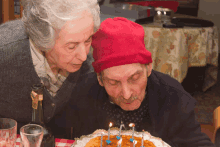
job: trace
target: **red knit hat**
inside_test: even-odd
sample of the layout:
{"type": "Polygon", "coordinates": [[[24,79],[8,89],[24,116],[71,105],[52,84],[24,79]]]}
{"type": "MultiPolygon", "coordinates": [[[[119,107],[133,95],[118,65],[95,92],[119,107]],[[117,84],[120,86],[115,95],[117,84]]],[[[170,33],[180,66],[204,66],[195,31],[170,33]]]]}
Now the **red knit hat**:
{"type": "Polygon", "coordinates": [[[115,17],[117,18],[109,18],[103,21],[100,26],[99,30],[93,35],[92,42],[92,46],[94,50],[93,53],[93,57],[95,61],[92,64],[96,73],[100,73],[103,70],[111,67],[116,66],[135,63],[139,63],[143,64],[152,63],[151,53],[145,48],[144,37],[145,32],[142,26],[129,20],[125,18],[119,17],[115,17]]]}

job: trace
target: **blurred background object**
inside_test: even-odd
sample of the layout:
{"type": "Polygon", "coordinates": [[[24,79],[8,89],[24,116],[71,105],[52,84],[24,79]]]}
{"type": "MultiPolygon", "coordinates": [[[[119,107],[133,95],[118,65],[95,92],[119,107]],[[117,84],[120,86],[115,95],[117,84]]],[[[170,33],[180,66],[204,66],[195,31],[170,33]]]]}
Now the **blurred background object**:
{"type": "Polygon", "coordinates": [[[0,0],[0,9],[1,7],[0,12],[0,24],[1,24],[3,20],[2,19],[2,0],[0,0]]]}
{"type": "Polygon", "coordinates": [[[0,12],[1,10],[0,15],[1,13],[0,18],[0,24],[3,23],[8,22],[6,21],[13,20],[19,18],[21,18],[22,14],[22,7],[20,3],[21,0],[0,0],[0,9],[1,7],[0,12]]]}
{"type": "Polygon", "coordinates": [[[14,0],[14,15],[20,15],[21,14],[20,9],[20,0],[14,0]]]}
{"type": "MultiPolygon", "coordinates": [[[[154,5],[154,7],[162,6],[165,8],[170,8],[170,7],[174,8],[173,11],[180,14],[184,14],[188,15],[197,16],[199,0],[98,0],[100,6],[103,5],[108,6],[114,3],[120,2],[124,2],[135,3],[140,5],[145,4],[145,6],[147,6],[154,5]],[[149,5],[146,4],[149,3],[149,5]]],[[[20,1],[22,0],[0,0],[0,7],[3,9],[0,9],[0,23],[3,23],[9,20],[11,20],[19,18],[22,16],[22,6],[20,5],[20,1]]],[[[110,17],[115,17],[113,16],[109,16],[105,15],[107,16],[103,16],[103,18],[110,17]]],[[[214,0],[210,0],[212,1],[214,0]]]]}
{"type": "MultiPolygon", "coordinates": [[[[212,21],[217,27],[220,28],[220,19],[219,21],[220,15],[220,1],[218,0],[200,0],[199,2],[198,13],[198,17],[204,19],[212,21]]],[[[218,33],[220,33],[219,28],[218,30],[218,33]]]]}
{"type": "Polygon", "coordinates": [[[155,7],[162,6],[163,4],[163,7],[168,8],[172,7],[176,7],[176,4],[174,3],[178,3],[178,9],[173,10],[174,12],[182,14],[197,16],[198,10],[198,8],[199,0],[110,0],[111,3],[118,2],[128,2],[137,3],[144,4],[142,3],[148,4],[146,3],[153,4],[154,4],[155,7]],[[171,3],[173,4],[168,4],[171,3]]]}

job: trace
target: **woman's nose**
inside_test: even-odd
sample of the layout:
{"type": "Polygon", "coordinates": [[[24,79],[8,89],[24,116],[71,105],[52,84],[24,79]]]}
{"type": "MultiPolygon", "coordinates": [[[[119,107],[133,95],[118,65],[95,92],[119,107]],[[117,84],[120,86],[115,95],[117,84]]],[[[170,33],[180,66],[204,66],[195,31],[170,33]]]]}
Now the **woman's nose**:
{"type": "Polygon", "coordinates": [[[82,61],[85,61],[87,58],[87,53],[86,46],[83,44],[78,46],[80,47],[77,49],[77,58],[82,61]]]}

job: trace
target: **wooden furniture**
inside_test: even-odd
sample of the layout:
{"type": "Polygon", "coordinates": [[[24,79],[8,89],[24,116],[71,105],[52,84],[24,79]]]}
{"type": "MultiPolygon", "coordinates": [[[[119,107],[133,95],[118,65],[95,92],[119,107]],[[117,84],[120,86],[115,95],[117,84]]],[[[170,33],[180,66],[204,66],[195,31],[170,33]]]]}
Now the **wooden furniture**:
{"type": "Polygon", "coordinates": [[[215,138],[219,138],[220,133],[219,135],[220,123],[220,106],[216,108],[213,113],[213,120],[214,132],[213,136],[212,141],[215,142],[215,138]],[[219,136],[216,136],[217,135],[219,136]]]}
{"type": "Polygon", "coordinates": [[[14,20],[14,19],[22,17],[22,13],[23,9],[21,5],[20,10],[20,15],[15,15],[14,12],[14,0],[1,0],[2,12],[2,23],[4,23],[10,20],[14,20]]]}
{"type": "Polygon", "coordinates": [[[199,125],[201,126],[201,132],[205,133],[211,140],[214,144],[213,138],[214,132],[214,127],[211,125],[203,124],[199,125]]]}

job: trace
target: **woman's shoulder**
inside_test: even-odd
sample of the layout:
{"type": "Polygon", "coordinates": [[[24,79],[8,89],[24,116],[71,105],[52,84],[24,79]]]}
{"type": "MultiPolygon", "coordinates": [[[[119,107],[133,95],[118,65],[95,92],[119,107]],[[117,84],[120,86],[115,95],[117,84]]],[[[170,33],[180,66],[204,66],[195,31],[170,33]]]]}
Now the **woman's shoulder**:
{"type": "Polygon", "coordinates": [[[4,23],[0,25],[0,33],[1,31],[0,40],[0,46],[1,48],[7,45],[8,44],[10,44],[16,42],[20,40],[23,40],[28,38],[27,34],[26,34],[23,22],[19,19],[17,20],[15,20],[4,23]]]}

